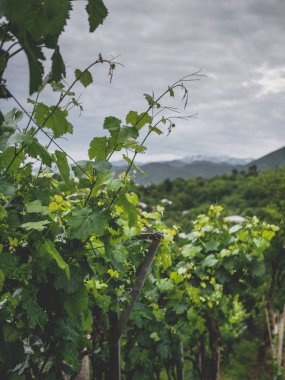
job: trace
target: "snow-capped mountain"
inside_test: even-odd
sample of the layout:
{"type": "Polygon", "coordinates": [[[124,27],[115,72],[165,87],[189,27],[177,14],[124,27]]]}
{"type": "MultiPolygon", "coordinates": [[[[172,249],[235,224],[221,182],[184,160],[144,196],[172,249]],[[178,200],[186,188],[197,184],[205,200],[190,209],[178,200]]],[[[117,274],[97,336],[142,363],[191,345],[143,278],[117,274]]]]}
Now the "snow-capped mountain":
{"type": "Polygon", "coordinates": [[[199,161],[204,161],[216,163],[227,163],[233,165],[245,165],[253,160],[253,158],[238,158],[227,156],[212,156],[198,155],[194,155],[192,156],[187,156],[182,158],[181,161],[185,162],[186,163],[191,163],[199,161]]]}

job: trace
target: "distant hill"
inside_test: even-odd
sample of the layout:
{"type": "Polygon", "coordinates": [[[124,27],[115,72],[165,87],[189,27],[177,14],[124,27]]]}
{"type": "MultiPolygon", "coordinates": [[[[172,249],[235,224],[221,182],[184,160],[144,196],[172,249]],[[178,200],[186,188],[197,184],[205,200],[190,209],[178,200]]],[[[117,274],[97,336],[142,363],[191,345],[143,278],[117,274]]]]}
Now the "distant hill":
{"type": "MultiPolygon", "coordinates": [[[[235,169],[240,171],[242,170],[246,170],[250,167],[255,165],[258,170],[271,169],[281,165],[285,165],[285,146],[260,158],[249,162],[245,159],[233,159],[226,157],[222,159],[226,159],[222,162],[220,158],[204,158],[201,156],[197,156],[199,159],[188,158],[179,160],[141,164],[140,166],[145,175],[142,174],[137,171],[134,181],[138,184],[157,184],[162,182],[166,179],[185,178],[197,177],[210,178],[220,175],[231,173],[235,169]]],[[[115,172],[118,174],[124,170],[123,166],[114,165],[115,172]]]]}
{"type": "MultiPolygon", "coordinates": [[[[137,172],[137,175],[134,181],[139,184],[148,184],[152,183],[156,184],[161,182],[168,178],[168,179],[197,177],[209,178],[226,173],[230,173],[236,166],[226,163],[216,163],[208,161],[199,161],[193,162],[189,164],[182,164],[178,166],[178,163],[174,161],[175,162],[167,162],[151,163],[143,165],[141,168],[146,174],[144,175],[137,172]]],[[[242,169],[241,165],[238,169],[242,169]]]]}
{"type": "Polygon", "coordinates": [[[278,166],[283,165],[285,165],[285,147],[283,147],[264,156],[258,159],[252,161],[246,165],[247,167],[255,165],[258,169],[258,170],[271,169],[278,166]]]}

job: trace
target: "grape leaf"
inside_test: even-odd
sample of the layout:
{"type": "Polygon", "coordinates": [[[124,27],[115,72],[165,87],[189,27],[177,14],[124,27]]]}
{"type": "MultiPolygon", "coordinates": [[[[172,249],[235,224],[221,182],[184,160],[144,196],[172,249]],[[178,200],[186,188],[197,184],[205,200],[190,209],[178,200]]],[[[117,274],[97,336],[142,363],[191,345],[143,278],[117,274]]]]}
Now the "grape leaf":
{"type": "Polygon", "coordinates": [[[105,226],[107,223],[107,214],[103,211],[98,211],[94,212],[87,208],[84,208],[74,211],[68,220],[68,224],[71,230],[71,236],[78,239],[84,241],[92,234],[100,235],[104,234],[105,226]]]}
{"type": "Polygon", "coordinates": [[[106,172],[100,173],[97,178],[95,186],[92,188],[92,192],[91,197],[93,197],[96,195],[99,190],[103,188],[102,186],[111,183],[113,179],[115,173],[112,171],[108,171],[106,172]]]}
{"type": "Polygon", "coordinates": [[[163,134],[162,130],[156,127],[152,127],[150,128],[151,130],[152,131],[159,135],[163,134]]]}
{"type": "Polygon", "coordinates": [[[67,121],[66,116],[67,118],[67,112],[62,110],[58,107],[53,106],[49,107],[42,103],[38,103],[35,109],[35,118],[40,127],[44,127],[48,128],[52,130],[56,139],[66,133],[72,133],[72,128],[71,124],[67,121]]]}
{"type": "Polygon", "coordinates": [[[131,124],[138,130],[140,130],[146,123],[151,124],[152,120],[152,117],[146,113],[144,113],[138,114],[138,113],[134,111],[130,111],[127,116],[126,118],[126,122],[131,124]]]}
{"type": "Polygon", "coordinates": [[[54,275],[54,279],[53,284],[55,288],[56,289],[60,289],[64,290],[64,292],[68,294],[73,293],[78,290],[79,287],[82,283],[82,277],[83,275],[81,269],[77,266],[71,264],[70,267],[70,279],[67,279],[66,275],[59,269],[55,267],[51,269],[54,275]]]}
{"type": "Polygon", "coordinates": [[[213,254],[208,255],[204,260],[203,260],[201,264],[205,267],[212,267],[216,265],[219,261],[213,254]]]}
{"type": "Polygon", "coordinates": [[[75,70],[75,75],[76,79],[78,79],[84,87],[86,87],[92,83],[93,81],[92,75],[91,74],[88,70],[82,71],[78,69],[75,70]]]}
{"type": "Polygon", "coordinates": [[[29,287],[24,288],[21,294],[22,305],[25,310],[26,310],[27,314],[27,318],[29,327],[33,328],[37,325],[42,326],[46,323],[48,319],[47,315],[44,311],[39,305],[36,299],[36,289],[31,286],[29,287]]]}
{"type": "Polygon", "coordinates": [[[59,151],[56,150],[55,153],[56,157],[56,161],[58,168],[63,180],[67,183],[69,183],[70,179],[70,174],[68,162],[66,156],[67,155],[63,152],[59,151]]]}
{"type": "Polygon", "coordinates": [[[125,210],[128,217],[128,221],[129,227],[133,227],[133,226],[137,225],[138,213],[138,211],[136,207],[127,199],[125,193],[123,196],[118,199],[117,203],[125,210]]]}
{"type": "Polygon", "coordinates": [[[30,145],[34,140],[34,139],[31,135],[24,133],[13,133],[9,138],[6,143],[6,149],[11,146],[15,145],[16,144],[23,144],[30,145]]]}
{"type": "Polygon", "coordinates": [[[139,135],[138,131],[137,131],[136,127],[129,127],[125,126],[121,128],[120,128],[116,137],[116,143],[124,143],[128,138],[132,138],[136,139],[139,135]]]}
{"type": "Polygon", "coordinates": [[[27,203],[26,206],[26,212],[29,213],[38,213],[43,215],[47,215],[49,212],[48,208],[47,206],[43,206],[40,200],[35,200],[35,201],[27,203]]]}
{"type": "Polygon", "coordinates": [[[72,168],[73,171],[76,177],[80,178],[84,176],[86,171],[86,173],[87,173],[94,169],[94,161],[82,160],[77,162],[77,165],[73,165],[72,168]]]}
{"type": "Polygon", "coordinates": [[[103,124],[103,128],[109,131],[111,135],[118,133],[118,131],[121,125],[121,120],[115,117],[111,116],[107,117],[106,117],[103,124]]]}
{"type": "Polygon", "coordinates": [[[14,196],[16,191],[16,187],[14,183],[10,182],[7,178],[1,178],[0,185],[0,193],[4,194],[5,196],[10,198],[14,196]]]}
{"type": "Polygon", "coordinates": [[[63,59],[60,53],[60,51],[58,45],[55,49],[54,53],[52,56],[52,75],[51,80],[57,82],[58,82],[63,78],[61,77],[65,77],[66,73],[65,66],[63,59]]]}
{"type": "Polygon", "coordinates": [[[90,146],[88,152],[89,158],[92,159],[96,158],[98,160],[105,160],[107,157],[107,145],[108,141],[107,137],[94,137],[90,143],[90,146]]]}
{"type": "Polygon", "coordinates": [[[0,205],[0,221],[4,219],[5,217],[6,219],[7,213],[7,212],[5,208],[3,207],[5,206],[0,205]]]}
{"type": "Polygon", "coordinates": [[[30,79],[30,95],[39,90],[42,83],[42,78],[44,73],[44,69],[41,61],[45,60],[41,47],[37,45],[34,41],[30,36],[21,34],[19,33],[15,33],[16,37],[18,37],[19,41],[23,48],[27,56],[28,61],[29,65],[30,79]]]}
{"type": "Polygon", "coordinates": [[[70,279],[70,271],[69,266],[63,259],[60,254],[57,250],[53,242],[48,239],[45,239],[43,243],[40,245],[39,249],[41,254],[48,254],[51,258],[55,260],[59,268],[60,268],[65,271],[66,275],[67,278],[70,279]]]}
{"type": "Polygon", "coordinates": [[[96,175],[104,173],[110,172],[112,168],[112,166],[109,161],[103,160],[99,160],[94,163],[95,175],[96,173],[96,175]]]}
{"type": "Polygon", "coordinates": [[[89,28],[90,32],[94,32],[100,24],[103,24],[104,19],[108,16],[108,11],[104,4],[102,0],[88,0],[88,5],[87,3],[86,10],[88,14],[89,26],[89,28]]]}
{"type": "Polygon", "coordinates": [[[4,341],[9,343],[14,342],[16,342],[20,335],[21,335],[21,331],[17,330],[14,326],[8,325],[3,325],[2,329],[3,331],[3,333],[4,341]]]}
{"type": "Polygon", "coordinates": [[[52,156],[49,153],[45,148],[45,147],[38,142],[37,139],[35,139],[32,144],[31,144],[27,147],[27,151],[31,157],[36,158],[38,158],[39,157],[42,161],[43,164],[48,166],[51,167],[53,160],[52,156]]]}
{"type": "Polygon", "coordinates": [[[24,229],[29,230],[27,231],[32,230],[42,231],[48,226],[45,226],[51,222],[48,220],[41,220],[43,221],[29,222],[21,224],[21,227],[24,229]]]}

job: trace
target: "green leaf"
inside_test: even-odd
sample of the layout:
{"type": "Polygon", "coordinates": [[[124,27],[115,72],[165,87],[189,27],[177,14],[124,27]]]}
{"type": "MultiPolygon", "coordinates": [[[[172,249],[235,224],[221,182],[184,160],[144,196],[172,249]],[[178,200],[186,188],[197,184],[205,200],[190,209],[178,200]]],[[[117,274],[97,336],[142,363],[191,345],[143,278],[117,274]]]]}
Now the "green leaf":
{"type": "Polygon", "coordinates": [[[127,163],[131,165],[133,163],[131,158],[130,158],[124,154],[123,153],[123,158],[127,163]]]}
{"type": "Polygon", "coordinates": [[[65,293],[70,294],[76,292],[82,284],[83,276],[81,269],[77,266],[71,264],[70,267],[70,279],[67,279],[66,275],[59,269],[57,267],[51,268],[52,272],[54,275],[54,279],[53,284],[55,288],[56,289],[60,289],[64,290],[65,293]]]}
{"type": "Polygon", "coordinates": [[[38,325],[41,327],[43,327],[45,323],[46,323],[48,319],[47,315],[44,311],[39,305],[36,298],[37,291],[33,286],[29,286],[24,288],[21,294],[21,298],[23,309],[25,309],[27,314],[28,326],[33,329],[34,328],[38,325]]]}
{"type": "Polygon", "coordinates": [[[44,60],[45,58],[40,47],[28,36],[23,36],[18,36],[20,44],[21,44],[27,56],[29,65],[30,79],[30,95],[39,90],[42,83],[42,78],[44,73],[44,69],[41,60],[44,60]]]}
{"type": "Polygon", "coordinates": [[[117,134],[120,128],[122,122],[121,121],[121,120],[115,117],[111,116],[107,117],[106,117],[103,124],[103,128],[107,130],[108,130],[111,135],[112,136],[117,134]]]}
{"type": "Polygon", "coordinates": [[[164,343],[160,343],[157,348],[157,351],[160,356],[162,359],[166,359],[167,358],[169,354],[169,350],[168,346],[164,343]]]}
{"type": "Polygon", "coordinates": [[[208,255],[204,260],[203,260],[201,264],[205,267],[212,267],[216,265],[219,261],[213,254],[208,255]]]}
{"type": "Polygon", "coordinates": [[[126,117],[126,122],[131,124],[133,125],[137,122],[138,118],[138,113],[135,111],[129,111],[128,115],[126,117]]]}
{"type": "Polygon", "coordinates": [[[6,143],[6,149],[11,146],[13,146],[16,144],[21,144],[30,145],[35,139],[31,135],[24,133],[13,133],[9,138],[6,143]]]}
{"type": "Polygon", "coordinates": [[[7,99],[12,97],[11,93],[9,91],[6,86],[2,83],[0,85],[0,99],[7,99]]]}
{"type": "Polygon", "coordinates": [[[21,227],[26,230],[30,231],[31,230],[43,231],[47,226],[50,222],[49,220],[41,220],[43,221],[30,222],[24,223],[19,227],[21,227]]]}
{"type": "MultiPolygon", "coordinates": [[[[52,81],[51,83],[50,81],[50,85],[53,90],[53,91],[58,92],[64,92],[65,88],[64,84],[63,83],[59,81],[59,82],[52,81]]],[[[73,92],[72,95],[75,95],[73,92]]]]}
{"type": "Polygon", "coordinates": [[[103,128],[108,130],[111,136],[109,140],[109,148],[114,150],[119,151],[123,148],[121,147],[125,147],[127,148],[131,137],[136,139],[139,135],[138,130],[134,127],[125,126],[121,127],[121,120],[116,118],[112,116],[109,117],[105,118],[103,126],[103,128]]]}
{"type": "Polygon", "coordinates": [[[58,168],[63,180],[67,183],[71,182],[70,181],[70,172],[68,162],[66,156],[66,155],[64,152],[58,151],[56,149],[55,153],[56,157],[56,161],[58,168]]]}
{"type": "Polygon", "coordinates": [[[60,53],[59,46],[56,46],[54,53],[52,56],[52,75],[51,80],[57,82],[59,82],[62,78],[66,76],[66,74],[65,65],[62,57],[60,53]]]}
{"type": "Polygon", "coordinates": [[[70,294],[64,301],[64,307],[66,311],[67,311],[71,318],[78,318],[78,314],[83,313],[81,312],[87,311],[88,305],[88,293],[86,287],[81,283],[76,291],[70,294]]]}
{"type": "Polygon", "coordinates": [[[70,271],[69,266],[63,259],[60,254],[55,247],[54,243],[51,241],[47,239],[46,238],[42,244],[41,244],[39,249],[41,254],[45,254],[47,253],[51,258],[55,260],[59,268],[65,271],[66,275],[67,278],[70,279],[70,271]]]}
{"type": "MultiPolygon", "coordinates": [[[[79,373],[82,365],[82,360],[80,355],[78,351],[78,348],[76,344],[70,344],[70,342],[67,343],[62,350],[62,355],[63,363],[62,368],[65,373],[70,375],[74,373],[79,373]]],[[[57,380],[57,375],[56,377],[51,379],[49,378],[44,378],[47,380],[57,380]]],[[[74,319],[76,318],[72,317],[70,318],[74,319]]],[[[67,378],[71,378],[69,375],[67,378]]]]}
{"type": "Polygon", "coordinates": [[[58,107],[53,106],[49,107],[43,103],[39,103],[35,108],[35,118],[37,122],[41,128],[45,127],[50,129],[54,132],[54,137],[56,138],[60,137],[66,133],[72,133],[72,128],[71,124],[67,121],[66,116],[67,118],[67,112],[62,110],[58,107]]]}
{"type": "Polygon", "coordinates": [[[136,127],[129,127],[125,126],[121,128],[120,128],[119,132],[117,136],[116,142],[119,143],[124,143],[128,138],[132,138],[136,139],[139,135],[138,131],[137,131],[136,127]]]}
{"type": "Polygon", "coordinates": [[[0,151],[4,152],[7,149],[12,146],[14,146],[17,144],[25,144],[27,145],[32,143],[34,139],[32,136],[24,133],[11,133],[6,126],[6,130],[2,127],[0,130],[0,134],[1,138],[0,143],[0,151]],[[2,132],[1,129],[5,131],[2,132]]]}
{"type": "Polygon", "coordinates": [[[156,342],[160,341],[160,338],[157,332],[154,332],[150,334],[151,339],[152,339],[156,342]]]}
{"type": "Polygon", "coordinates": [[[90,159],[105,160],[107,157],[107,153],[108,141],[107,137],[94,137],[90,143],[90,148],[89,146],[88,154],[90,159]]]}
{"type": "Polygon", "coordinates": [[[4,116],[4,121],[2,125],[1,124],[1,128],[12,128],[12,129],[14,132],[16,128],[18,123],[22,120],[23,116],[23,113],[16,108],[14,108],[6,114],[4,116]]]}
{"type": "Polygon", "coordinates": [[[29,155],[33,158],[40,158],[43,164],[49,166],[47,167],[51,167],[53,160],[53,158],[46,149],[46,148],[37,141],[37,139],[35,139],[33,143],[27,147],[27,151],[29,155]]]}
{"type": "Polygon", "coordinates": [[[175,307],[175,312],[177,315],[181,314],[188,309],[189,306],[186,304],[177,304],[176,302],[175,307]]]}
{"type": "Polygon", "coordinates": [[[19,135],[19,133],[16,133],[17,127],[17,123],[21,120],[23,116],[21,112],[20,112],[15,108],[11,110],[11,111],[4,115],[4,120],[0,126],[0,151],[4,151],[6,149],[10,146],[15,144],[16,143],[12,141],[12,136],[19,135]]]}
{"type": "Polygon", "coordinates": [[[174,284],[172,280],[165,278],[164,278],[157,281],[157,285],[160,291],[165,292],[170,291],[174,288],[174,284]]]}
{"type": "Polygon", "coordinates": [[[15,272],[17,273],[16,276],[17,278],[19,273],[20,272],[16,269],[20,266],[19,262],[19,258],[17,255],[10,252],[1,252],[0,257],[0,269],[4,272],[6,277],[9,278],[14,278],[15,276],[15,272]]]}
{"type": "Polygon", "coordinates": [[[163,131],[156,127],[150,127],[151,131],[152,131],[159,135],[163,134],[163,131]]]}
{"type": "Polygon", "coordinates": [[[170,97],[174,97],[174,92],[172,88],[170,87],[168,88],[170,97]]]}
{"type": "Polygon", "coordinates": [[[181,252],[184,257],[187,257],[192,258],[196,256],[201,250],[201,248],[199,247],[194,246],[191,244],[187,244],[183,246],[181,252]]]}
{"type": "Polygon", "coordinates": [[[27,203],[26,206],[26,212],[29,213],[38,213],[44,215],[50,214],[47,206],[43,206],[40,200],[35,200],[35,201],[27,203]]]}
{"type": "Polygon", "coordinates": [[[4,153],[0,154],[0,167],[3,168],[8,169],[9,166],[9,174],[17,174],[18,170],[20,166],[23,162],[25,157],[25,152],[23,151],[18,154],[16,158],[15,153],[15,147],[11,147],[6,150],[5,151],[4,153]]]}
{"type": "Polygon", "coordinates": [[[251,272],[254,277],[259,277],[264,275],[266,270],[265,265],[263,262],[258,262],[256,263],[255,263],[252,269],[252,272],[251,272]]]}
{"type": "Polygon", "coordinates": [[[86,87],[92,83],[93,81],[92,75],[91,74],[88,70],[82,71],[78,69],[75,70],[75,75],[76,79],[80,81],[83,86],[86,87]]]}
{"type": "Polygon", "coordinates": [[[148,94],[145,93],[144,96],[148,103],[151,107],[155,105],[155,101],[154,101],[153,97],[148,94]]]}
{"type": "Polygon", "coordinates": [[[86,7],[87,13],[88,13],[89,27],[90,32],[94,32],[100,24],[103,24],[104,19],[108,16],[108,11],[104,4],[102,0],[88,0],[88,3],[86,7]]]}
{"type": "Polygon", "coordinates": [[[0,185],[0,193],[1,193],[6,196],[6,197],[11,198],[15,195],[16,189],[16,185],[12,182],[6,178],[1,178],[0,185]]]}
{"type": "Polygon", "coordinates": [[[83,208],[72,212],[72,216],[69,217],[67,222],[71,230],[71,237],[79,239],[84,241],[93,234],[101,236],[104,232],[107,221],[107,214],[103,211],[98,211],[94,212],[87,208],[83,208]]]}
{"type": "Polygon", "coordinates": [[[141,113],[140,116],[137,112],[133,111],[130,111],[127,116],[126,118],[126,122],[130,124],[136,128],[138,130],[140,130],[146,123],[151,124],[153,119],[152,118],[151,116],[146,113],[141,113]]]}
{"type": "Polygon", "coordinates": [[[118,199],[117,204],[121,206],[124,210],[128,218],[128,221],[129,227],[132,227],[137,225],[138,214],[138,210],[137,209],[127,198],[125,194],[123,196],[118,199]]]}
{"type": "Polygon", "coordinates": [[[18,330],[14,327],[16,326],[4,325],[3,324],[3,329],[2,327],[3,333],[4,341],[9,343],[16,342],[20,335],[21,335],[21,331],[18,330]]]}
{"type": "Polygon", "coordinates": [[[6,218],[7,216],[7,212],[5,208],[3,207],[5,206],[0,205],[0,221],[6,218]]]}
{"type": "Polygon", "coordinates": [[[69,15],[69,10],[72,8],[71,1],[65,0],[58,1],[52,0],[42,2],[34,1],[25,2],[16,0],[10,1],[0,1],[5,4],[4,13],[8,20],[9,30],[17,39],[24,50],[28,58],[30,73],[30,93],[37,91],[42,84],[43,68],[42,61],[46,59],[42,51],[43,48],[56,48],[59,36],[63,30],[69,15]]]}
{"type": "Polygon", "coordinates": [[[96,176],[100,174],[106,173],[111,171],[112,167],[112,166],[109,161],[103,160],[99,160],[95,162],[93,166],[95,170],[95,174],[96,176]]]}
{"type": "Polygon", "coordinates": [[[207,253],[211,251],[217,251],[220,245],[220,242],[217,240],[212,240],[208,241],[205,245],[205,252],[207,253]]]}
{"type": "Polygon", "coordinates": [[[73,164],[72,169],[76,177],[81,178],[85,175],[85,172],[90,174],[90,170],[92,172],[94,169],[94,163],[95,162],[86,160],[82,160],[77,162],[78,166],[73,164]]]}
{"type": "Polygon", "coordinates": [[[103,189],[103,185],[106,185],[112,182],[113,178],[115,173],[112,171],[107,171],[100,174],[99,173],[95,175],[98,175],[95,186],[93,187],[91,197],[94,197],[96,194],[97,196],[98,191],[103,189]]]}

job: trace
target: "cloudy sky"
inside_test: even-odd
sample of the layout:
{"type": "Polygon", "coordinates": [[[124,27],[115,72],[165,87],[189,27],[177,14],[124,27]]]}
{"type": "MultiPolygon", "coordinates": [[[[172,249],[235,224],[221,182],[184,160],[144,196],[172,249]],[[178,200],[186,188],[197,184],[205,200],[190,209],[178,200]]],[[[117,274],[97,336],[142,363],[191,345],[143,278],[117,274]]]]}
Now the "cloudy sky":
{"type": "MultiPolygon", "coordinates": [[[[185,114],[198,114],[197,118],[187,121],[177,121],[177,126],[168,137],[154,137],[148,141],[148,152],[142,160],[163,160],[200,154],[214,156],[226,155],[236,157],[259,157],[285,145],[285,21],[285,0],[146,0],[142,1],[126,0],[104,0],[110,15],[94,34],[89,34],[84,1],[74,1],[74,10],[60,41],[62,52],[69,70],[69,81],[75,68],[84,68],[97,57],[100,51],[105,58],[120,55],[118,59],[125,67],[117,69],[111,85],[106,75],[108,68],[98,67],[93,70],[94,83],[85,90],[77,86],[77,94],[83,93],[80,99],[84,106],[84,113],[78,118],[78,111],[71,116],[75,127],[75,135],[62,143],[76,159],[85,158],[89,140],[102,132],[101,126],[105,116],[112,115],[122,118],[131,110],[143,111],[146,107],[143,92],[160,94],[168,85],[181,77],[201,69],[205,76],[198,82],[190,84],[190,100],[185,114]]],[[[28,80],[27,63],[24,55],[20,55],[11,62],[8,74],[8,87],[22,99],[27,98],[28,80]]],[[[181,107],[178,97],[172,105],[181,107]]],[[[4,104],[5,109],[13,104],[4,104]]]]}

